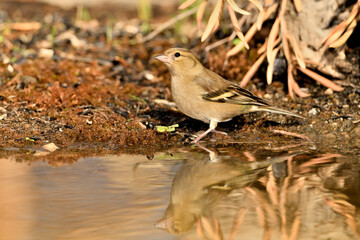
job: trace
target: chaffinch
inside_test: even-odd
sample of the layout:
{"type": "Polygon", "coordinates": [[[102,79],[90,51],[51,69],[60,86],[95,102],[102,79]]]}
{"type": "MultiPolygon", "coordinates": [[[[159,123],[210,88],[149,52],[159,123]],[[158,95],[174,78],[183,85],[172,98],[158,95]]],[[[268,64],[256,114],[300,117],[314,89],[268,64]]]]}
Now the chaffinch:
{"type": "Polygon", "coordinates": [[[242,88],[236,84],[226,80],[214,72],[204,67],[196,56],[189,50],[181,48],[172,48],[165,51],[164,54],[155,56],[154,58],[164,63],[168,68],[171,75],[171,90],[173,98],[179,109],[185,114],[190,117],[210,124],[209,129],[195,139],[193,143],[196,143],[210,132],[216,132],[227,135],[226,133],[215,130],[217,126],[218,122],[225,122],[230,120],[234,117],[241,114],[258,111],[263,111],[287,115],[302,118],[303,117],[291,112],[271,106],[269,102],[252,94],[247,90],[242,88]]]}

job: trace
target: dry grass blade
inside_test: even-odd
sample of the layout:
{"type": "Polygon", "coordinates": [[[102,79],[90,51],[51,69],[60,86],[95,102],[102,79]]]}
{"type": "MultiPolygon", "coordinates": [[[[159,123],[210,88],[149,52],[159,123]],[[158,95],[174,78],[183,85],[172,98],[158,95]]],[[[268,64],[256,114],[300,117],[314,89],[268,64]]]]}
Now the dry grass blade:
{"type": "Polygon", "coordinates": [[[344,45],[353,32],[357,24],[357,20],[355,18],[348,27],[345,33],[342,34],[339,38],[329,45],[330,48],[336,48],[344,45]]]}
{"type": "Polygon", "coordinates": [[[236,17],[235,11],[228,5],[228,10],[230,17],[234,30],[241,41],[243,42],[246,49],[249,49],[249,45],[248,45],[242,32],[241,32],[239,23],[236,17]]]}
{"type": "Polygon", "coordinates": [[[313,79],[317,81],[323,85],[329,88],[330,88],[335,91],[342,91],[343,89],[344,88],[334,83],[328,79],[306,68],[298,68],[299,70],[313,79]]]}
{"type": "Polygon", "coordinates": [[[227,0],[227,2],[231,7],[233,10],[241,14],[245,15],[249,15],[250,13],[247,11],[239,8],[235,2],[233,1],[235,0],[227,0]]]}
{"type": "Polygon", "coordinates": [[[173,18],[162,24],[153,31],[143,38],[140,42],[143,43],[152,39],[166,29],[171,26],[178,21],[191,15],[195,13],[196,12],[196,8],[192,9],[189,9],[191,10],[183,12],[182,13],[178,15],[173,18]]]}
{"type": "Polygon", "coordinates": [[[291,136],[306,140],[312,142],[312,140],[306,136],[296,133],[286,131],[282,130],[274,130],[271,132],[284,135],[289,136],[291,136]]]}
{"type": "Polygon", "coordinates": [[[262,23],[264,22],[265,13],[264,11],[260,11],[256,22],[258,32],[261,28],[262,27],[262,23]]]}
{"type": "Polygon", "coordinates": [[[250,81],[257,71],[265,59],[266,56],[264,52],[251,67],[245,75],[241,81],[240,84],[241,87],[245,87],[249,81],[250,81]]]}
{"type": "Polygon", "coordinates": [[[277,17],[270,31],[268,40],[267,49],[267,59],[270,64],[272,57],[273,59],[273,53],[274,49],[275,41],[279,33],[279,29],[280,23],[279,17],[277,17]]]}
{"type": "Polygon", "coordinates": [[[196,2],[198,0],[188,0],[184,2],[177,8],[182,10],[183,9],[185,9],[187,8],[196,2]]]}
{"type": "Polygon", "coordinates": [[[304,163],[299,166],[301,168],[314,166],[318,164],[322,164],[330,162],[334,161],[333,160],[333,158],[338,158],[343,157],[342,155],[338,154],[324,154],[320,157],[311,159],[311,160],[304,163]]]}
{"type": "Polygon", "coordinates": [[[272,82],[273,70],[275,61],[277,54],[280,49],[280,46],[278,47],[271,52],[272,56],[271,54],[270,61],[268,57],[268,60],[267,75],[266,74],[267,82],[270,85],[272,82]]]}
{"type": "Polygon", "coordinates": [[[302,12],[302,0],[294,0],[294,2],[295,8],[297,12],[302,12]]]}
{"type": "Polygon", "coordinates": [[[219,26],[219,23],[223,7],[224,1],[225,0],[218,0],[214,9],[211,14],[207,25],[201,39],[202,42],[206,40],[209,36],[216,28],[216,26],[219,26]]]}
{"type": "Polygon", "coordinates": [[[325,38],[325,46],[329,46],[330,45],[335,41],[343,34],[347,27],[348,26],[352,23],[358,14],[359,10],[359,2],[356,4],[355,4],[348,18],[343,21],[333,29],[329,36],[325,38]]]}
{"type": "Polygon", "coordinates": [[[196,17],[197,21],[198,29],[200,29],[200,25],[202,20],[203,14],[204,14],[207,3],[207,0],[203,0],[200,4],[197,11],[197,15],[196,17]]]}
{"type": "Polygon", "coordinates": [[[274,2],[274,0],[265,0],[264,2],[265,6],[269,6],[273,4],[274,2]]]}
{"type": "MultiPolygon", "coordinates": [[[[259,54],[259,55],[265,52],[267,47],[267,43],[268,39],[266,39],[264,44],[258,49],[257,54],[259,54]]],[[[275,47],[279,45],[278,44],[281,42],[281,38],[279,36],[275,41],[274,45],[275,47]]]]}
{"type": "Polygon", "coordinates": [[[249,2],[251,2],[260,12],[263,11],[263,7],[259,1],[255,0],[249,0],[249,2]]]}
{"type": "Polygon", "coordinates": [[[299,210],[297,210],[295,214],[295,217],[293,221],[292,227],[291,227],[289,240],[297,240],[298,238],[300,226],[301,220],[300,216],[301,214],[299,210]]]}
{"type": "MultiPolygon", "coordinates": [[[[226,58],[228,58],[234,55],[235,55],[242,50],[244,46],[244,42],[241,41],[234,47],[226,53],[226,58]]],[[[250,29],[248,31],[245,36],[245,39],[247,43],[252,37],[253,37],[257,30],[256,27],[256,23],[254,23],[250,29]]]]}
{"type": "MultiPolygon", "coordinates": [[[[232,56],[237,54],[237,53],[241,51],[244,46],[245,45],[241,42],[227,52],[226,57],[227,59],[232,56]]],[[[245,33],[245,38],[246,42],[249,42],[250,40],[255,34],[257,30],[257,23],[254,23],[250,28],[246,34],[245,33]]],[[[276,11],[278,4],[274,4],[271,6],[266,10],[264,11],[266,12],[263,21],[267,20],[274,11],[276,11]]]]}
{"type": "Polygon", "coordinates": [[[288,0],[282,0],[281,2],[280,9],[280,13],[278,13],[282,16],[284,16],[286,11],[286,5],[288,0]]]}
{"type": "Polygon", "coordinates": [[[209,236],[210,239],[214,240],[218,240],[222,239],[219,229],[219,226],[217,221],[215,220],[214,222],[215,226],[214,228],[206,217],[201,217],[201,224],[206,232],[209,236]]]}
{"type": "Polygon", "coordinates": [[[231,240],[235,238],[235,236],[239,229],[242,224],[245,215],[247,210],[246,208],[241,208],[238,212],[236,216],[236,218],[232,227],[231,233],[229,239],[231,240]]]}
{"type": "Polygon", "coordinates": [[[197,222],[196,227],[196,231],[198,235],[201,239],[207,239],[204,234],[202,228],[201,220],[200,218],[197,222]]]}
{"type": "Polygon", "coordinates": [[[287,37],[290,41],[291,44],[296,57],[298,63],[301,68],[306,68],[306,65],[303,58],[299,47],[293,35],[289,33],[287,33],[287,37]]]}

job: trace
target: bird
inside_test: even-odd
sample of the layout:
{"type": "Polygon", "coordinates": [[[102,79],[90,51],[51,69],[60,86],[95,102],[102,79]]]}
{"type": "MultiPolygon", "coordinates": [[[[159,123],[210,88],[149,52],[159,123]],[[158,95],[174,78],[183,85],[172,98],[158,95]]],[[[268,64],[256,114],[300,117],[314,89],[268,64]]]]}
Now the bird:
{"type": "Polygon", "coordinates": [[[297,114],[272,106],[269,101],[256,96],[249,91],[241,87],[235,83],[227,80],[204,66],[192,51],[182,48],[170,48],[162,54],[154,56],[155,59],[160,61],[166,65],[171,75],[171,91],[173,99],[180,111],[191,118],[199,120],[209,124],[209,128],[192,142],[197,143],[210,132],[215,132],[227,135],[227,133],[215,130],[219,122],[225,122],[230,120],[235,116],[251,112],[262,111],[292,116],[300,118],[305,118],[297,114]]]}

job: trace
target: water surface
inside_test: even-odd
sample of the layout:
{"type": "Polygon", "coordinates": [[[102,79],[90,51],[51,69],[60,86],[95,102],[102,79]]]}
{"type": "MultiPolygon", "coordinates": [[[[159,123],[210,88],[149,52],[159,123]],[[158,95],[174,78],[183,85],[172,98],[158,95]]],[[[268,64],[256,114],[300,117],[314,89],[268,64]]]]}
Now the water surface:
{"type": "MultiPolygon", "coordinates": [[[[14,240],[43,239],[207,239],[359,239],[360,173],[360,164],[358,158],[332,153],[321,154],[301,151],[289,151],[285,152],[261,150],[249,152],[232,149],[205,150],[185,148],[171,150],[170,153],[157,153],[151,161],[141,155],[117,155],[81,158],[71,163],[65,160],[63,164],[49,164],[49,161],[22,161],[21,156],[0,159],[0,239],[14,240]]],[[[52,155],[46,157],[51,160],[52,155]]]]}

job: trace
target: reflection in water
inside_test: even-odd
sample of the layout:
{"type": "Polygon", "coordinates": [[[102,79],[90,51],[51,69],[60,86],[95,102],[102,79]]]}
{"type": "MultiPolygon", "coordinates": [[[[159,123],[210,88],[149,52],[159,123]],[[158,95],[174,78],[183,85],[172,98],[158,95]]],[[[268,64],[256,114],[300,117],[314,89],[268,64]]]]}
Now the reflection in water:
{"type": "Polygon", "coordinates": [[[248,152],[243,152],[243,160],[231,158],[227,156],[218,156],[215,152],[204,149],[209,151],[209,159],[202,161],[194,161],[190,160],[180,168],[177,172],[172,185],[170,202],[163,218],[156,223],[156,227],[165,229],[169,232],[175,234],[181,233],[179,237],[185,239],[352,239],[359,239],[359,217],[360,196],[359,163],[342,157],[337,154],[324,154],[316,157],[297,153],[288,153],[272,157],[259,157],[248,152]]]}
{"type": "Polygon", "coordinates": [[[10,240],[55,239],[77,240],[114,239],[359,239],[360,180],[359,176],[360,166],[358,159],[346,158],[336,154],[308,154],[299,151],[291,152],[273,152],[263,149],[253,152],[234,149],[213,149],[174,149],[171,156],[160,152],[150,161],[144,156],[127,155],[85,158],[78,160],[76,156],[70,154],[71,158],[47,155],[48,162],[19,162],[12,159],[0,159],[0,239],[10,240]],[[167,232],[153,228],[156,220],[156,228],[165,228],[167,232]]]}

